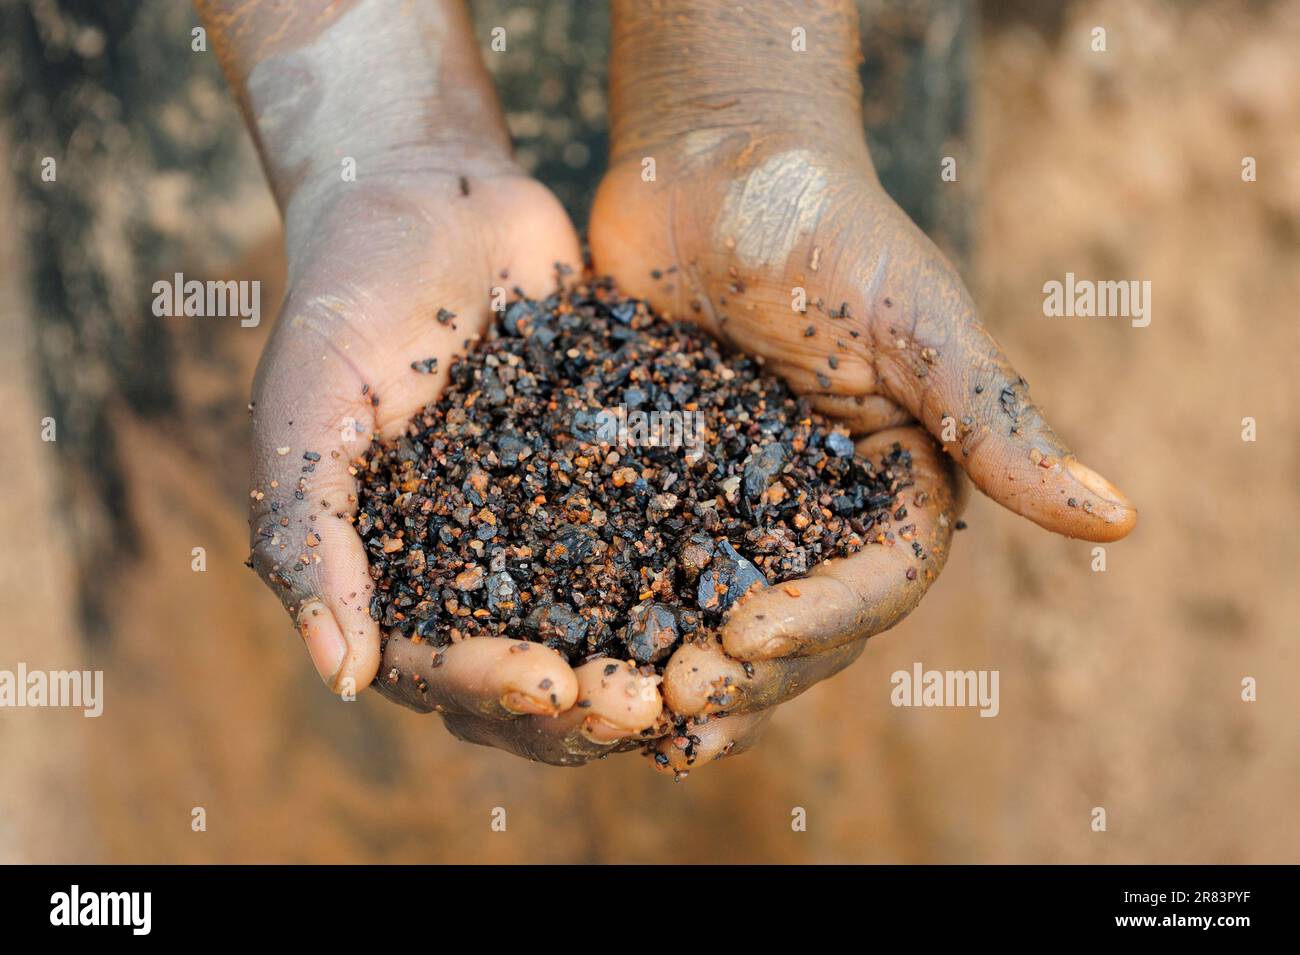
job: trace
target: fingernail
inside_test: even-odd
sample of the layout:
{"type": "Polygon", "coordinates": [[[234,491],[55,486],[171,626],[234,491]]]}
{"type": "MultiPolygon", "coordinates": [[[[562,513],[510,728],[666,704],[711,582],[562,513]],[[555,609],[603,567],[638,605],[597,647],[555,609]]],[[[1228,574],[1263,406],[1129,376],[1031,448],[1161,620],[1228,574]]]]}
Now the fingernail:
{"type": "Polygon", "coordinates": [[[797,641],[785,634],[772,637],[765,641],[754,656],[763,659],[769,659],[787,656],[796,651],[798,647],[797,641]]]}
{"type": "Polygon", "coordinates": [[[631,731],[616,726],[600,717],[591,716],[586,718],[581,725],[581,732],[590,740],[597,743],[611,743],[619,741],[630,735],[631,731]]]}
{"type": "Polygon", "coordinates": [[[503,708],[515,715],[528,715],[551,716],[558,715],[559,710],[557,706],[536,700],[520,692],[511,690],[505,693],[501,698],[499,702],[503,708]]]}
{"type": "Polygon", "coordinates": [[[1066,462],[1066,468],[1070,475],[1081,485],[1095,495],[1110,503],[1125,507],[1131,507],[1130,503],[1118,489],[1102,476],[1075,459],[1071,459],[1066,462]]]}
{"type": "Polygon", "coordinates": [[[322,680],[333,692],[339,674],[347,654],[347,645],[333,615],[320,600],[310,600],[301,607],[297,619],[298,627],[306,643],[309,654],[322,680]]]}

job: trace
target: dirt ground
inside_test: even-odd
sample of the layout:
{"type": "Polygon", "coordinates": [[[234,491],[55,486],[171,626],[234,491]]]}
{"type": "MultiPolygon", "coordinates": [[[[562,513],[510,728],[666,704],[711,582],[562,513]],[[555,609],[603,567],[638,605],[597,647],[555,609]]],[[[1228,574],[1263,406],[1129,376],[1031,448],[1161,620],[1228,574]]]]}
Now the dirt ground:
{"type": "MultiPolygon", "coordinates": [[[[672,784],[629,755],[577,770],[558,770],[455,742],[439,725],[372,697],[341,703],[322,690],[283,611],[246,568],[246,518],[220,502],[245,478],[245,462],[226,455],[220,468],[198,469],[191,445],[244,426],[224,396],[237,378],[243,396],[268,322],[229,351],[226,374],[186,364],[206,342],[197,331],[178,348],[188,420],[211,422],[194,440],[138,420],[122,425],[139,551],[110,598],[116,636],[110,646],[78,633],[67,567],[77,540],[59,530],[48,455],[32,424],[45,413],[23,361],[20,283],[4,281],[0,399],[7,410],[0,666],[103,668],[106,712],[97,721],[58,711],[0,712],[0,861],[235,862],[1300,862],[1299,562],[1300,394],[1295,375],[1300,333],[1300,0],[1257,4],[1112,1],[1069,4],[1046,25],[1008,14],[984,17],[973,65],[972,155],[943,188],[979,196],[968,281],[986,319],[1057,428],[1087,461],[1121,485],[1142,511],[1135,535],[1105,549],[1106,571],[1094,572],[1093,545],[1052,537],[974,494],[947,570],[918,610],[898,628],[874,639],[854,667],[780,709],[762,746],[672,784]],[[1045,319],[1042,285],[1069,272],[1085,278],[1150,280],[1153,310],[1149,328],[1114,319],[1045,319]],[[921,662],[926,668],[1000,671],[1001,713],[984,720],[973,710],[894,708],[889,674],[921,662]],[[191,571],[192,547],[206,547],[207,572],[191,571]],[[1093,27],[1107,28],[1107,52],[1090,50],[1093,27]],[[1258,182],[1242,182],[1242,157],[1257,160],[1258,182]],[[1241,700],[1244,677],[1258,681],[1258,701],[1241,700]],[[1257,420],[1258,440],[1242,441],[1242,418],[1257,420]],[[193,808],[206,810],[206,832],[191,830],[193,808]],[[1092,831],[1094,808],[1106,809],[1106,831],[1092,831]],[[806,810],[807,831],[791,830],[795,808],[806,810]],[[492,829],[495,808],[506,809],[506,831],[492,829]]],[[[266,237],[238,252],[237,272],[279,284],[273,209],[263,196],[243,208],[266,237]]],[[[0,243],[0,274],[12,277],[22,250],[0,243]]]]}

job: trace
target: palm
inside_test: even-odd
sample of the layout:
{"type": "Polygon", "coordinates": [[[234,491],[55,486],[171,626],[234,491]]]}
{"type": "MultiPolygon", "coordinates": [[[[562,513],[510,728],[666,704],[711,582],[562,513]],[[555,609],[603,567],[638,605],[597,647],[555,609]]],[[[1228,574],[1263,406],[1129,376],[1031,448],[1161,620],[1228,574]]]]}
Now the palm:
{"type": "Polygon", "coordinates": [[[552,282],[557,261],[575,262],[578,242],[565,213],[549,192],[531,179],[491,179],[477,193],[448,202],[436,199],[435,184],[407,188],[401,192],[359,190],[312,225],[311,250],[295,276],[285,310],[294,320],[280,323],[259,372],[258,392],[288,384],[275,368],[304,360],[303,351],[326,349],[346,359],[332,366],[334,373],[315,377],[305,410],[316,409],[338,418],[340,409],[375,409],[362,420],[391,435],[440,391],[451,356],[464,349],[466,340],[486,331],[493,288],[543,290],[552,282]],[[423,363],[427,373],[414,373],[412,363],[423,363]]]}
{"type": "Polygon", "coordinates": [[[872,430],[906,419],[900,408],[906,376],[887,377],[895,370],[888,359],[901,335],[897,327],[922,299],[962,295],[959,282],[937,252],[882,191],[869,170],[838,159],[817,159],[799,151],[747,160],[749,176],[721,183],[702,175],[684,175],[655,183],[642,183],[638,168],[615,168],[602,186],[590,230],[597,267],[611,272],[631,291],[680,317],[702,323],[723,338],[761,357],[799,393],[818,397],[815,403],[834,416],[872,418],[872,430]],[[651,225],[634,241],[634,222],[651,225]]]}
{"type": "Polygon", "coordinates": [[[810,396],[816,409],[845,421],[857,433],[867,433],[915,419],[943,444],[981,489],[1004,505],[1052,530],[1095,540],[1116,540],[1132,529],[1136,513],[1116,487],[1075,459],[1029,398],[1027,385],[980,322],[972,300],[952,266],[880,188],[865,152],[815,154],[805,148],[760,147],[724,138],[707,150],[678,148],[679,159],[660,156],[658,182],[642,182],[638,165],[616,164],[600,188],[591,225],[591,246],[597,268],[613,273],[627,289],[684,318],[699,320],[740,348],[760,356],[799,393],[810,396]]]}

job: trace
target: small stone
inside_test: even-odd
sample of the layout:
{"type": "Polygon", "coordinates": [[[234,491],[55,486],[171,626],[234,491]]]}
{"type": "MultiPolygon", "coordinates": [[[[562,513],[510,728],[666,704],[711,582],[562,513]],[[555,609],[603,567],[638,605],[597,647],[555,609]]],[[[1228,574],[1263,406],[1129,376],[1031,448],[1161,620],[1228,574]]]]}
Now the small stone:
{"type": "Polygon", "coordinates": [[[466,593],[478,590],[483,586],[486,577],[486,573],[483,567],[479,565],[475,565],[457,574],[452,584],[456,589],[466,593]]]}
{"type": "Polygon", "coordinates": [[[831,432],[825,439],[826,448],[832,455],[842,458],[851,457],[855,450],[853,441],[845,434],[838,432],[831,432]]]}
{"type": "Polygon", "coordinates": [[[565,525],[557,530],[554,542],[546,551],[546,561],[553,566],[565,569],[575,568],[588,559],[594,549],[597,539],[595,532],[589,527],[573,525],[565,525]]]}
{"type": "Polygon", "coordinates": [[[638,605],[630,611],[623,639],[633,659],[642,663],[654,663],[668,656],[678,639],[678,625],[674,608],[658,603],[638,605]]]}
{"type": "Polygon", "coordinates": [[[682,548],[679,554],[679,565],[689,580],[694,580],[704,568],[708,566],[713,557],[716,550],[716,546],[711,538],[705,535],[693,535],[682,548]]]}
{"type": "Polygon", "coordinates": [[[584,642],[588,631],[588,624],[586,620],[566,606],[558,603],[550,603],[534,608],[525,620],[524,626],[544,642],[556,641],[568,648],[576,648],[584,642]]]}
{"type": "Polygon", "coordinates": [[[783,444],[775,443],[763,448],[756,454],[750,456],[745,463],[743,474],[744,494],[751,501],[756,501],[760,499],[772,481],[781,471],[788,459],[788,452],[783,444]]]}
{"type": "Polygon", "coordinates": [[[715,558],[708,570],[701,574],[697,590],[697,604],[701,610],[723,614],[742,596],[755,586],[767,586],[767,579],[756,566],[738,553],[727,540],[718,543],[719,554],[715,558]]]}
{"type": "Polygon", "coordinates": [[[517,588],[513,578],[506,570],[490,575],[487,579],[487,601],[488,609],[495,615],[499,616],[504,612],[509,612],[515,610],[517,599],[517,588]]]}

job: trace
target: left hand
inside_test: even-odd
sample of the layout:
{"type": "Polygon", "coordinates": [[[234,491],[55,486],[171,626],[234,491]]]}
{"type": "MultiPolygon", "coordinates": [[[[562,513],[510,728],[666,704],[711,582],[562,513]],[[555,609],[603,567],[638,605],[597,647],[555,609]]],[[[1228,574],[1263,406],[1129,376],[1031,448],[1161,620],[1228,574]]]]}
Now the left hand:
{"type": "Polygon", "coordinates": [[[1135,525],[1136,510],[1112,484],[1074,458],[1029,399],[1027,386],[978,319],[972,299],[952,266],[880,187],[863,138],[856,75],[857,28],[851,3],[820,0],[799,15],[818,10],[817,34],[826,39],[786,77],[767,76],[776,61],[769,41],[785,27],[778,0],[770,2],[772,22],[682,0],[672,33],[634,2],[614,5],[612,161],[593,208],[589,236],[596,272],[614,275],[626,293],[646,299],[661,313],[697,322],[736,347],[757,356],[821,413],[848,426],[863,454],[875,460],[896,441],[912,453],[914,484],[899,495],[907,513],[891,523],[897,540],[819,565],[808,578],[750,593],[731,610],[715,646],[682,646],[667,664],[662,688],[667,706],[680,717],[726,714],[687,731],[699,741],[668,737],[658,744],[657,766],[675,772],[748,747],[772,708],[838,671],[862,653],[866,638],[896,624],[914,608],[942,568],[961,503],[954,471],[931,435],[985,494],[1052,531],[1098,541],[1119,540],[1135,525]],[[672,50],[688,41],[693,55],[672,59],[672,50]],[[654,159],[655,176],[643,176],[647,156],[654,159]]]}

